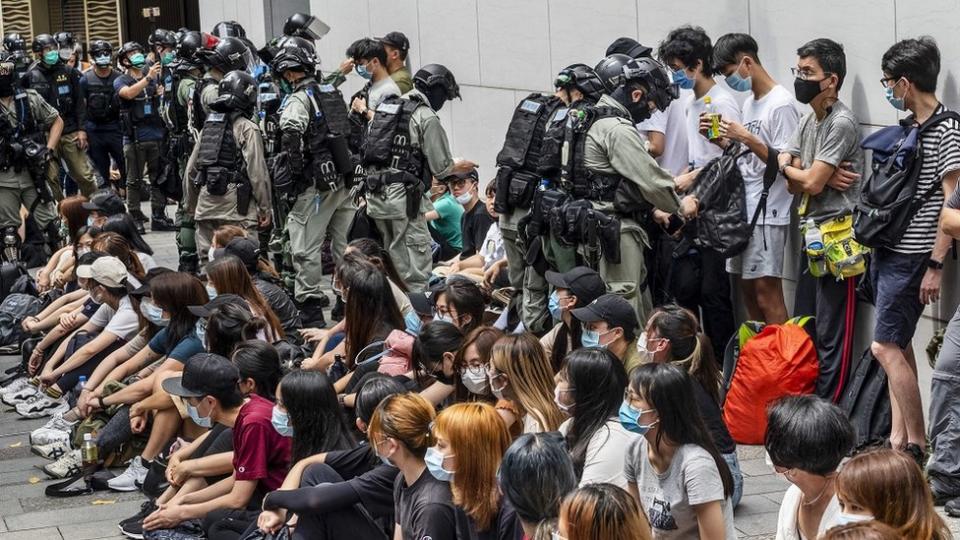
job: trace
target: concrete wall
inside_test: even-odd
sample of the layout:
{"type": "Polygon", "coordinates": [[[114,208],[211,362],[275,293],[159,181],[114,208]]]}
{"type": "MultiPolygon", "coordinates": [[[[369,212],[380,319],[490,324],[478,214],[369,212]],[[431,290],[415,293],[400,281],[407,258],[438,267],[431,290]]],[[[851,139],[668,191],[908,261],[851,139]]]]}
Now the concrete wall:
{"type": "MultiPolygon", "coordinates": [[[[362,36],[380,36],[391,30],[402,30],[411,41],[410,62],[413,70],[426,63],[443,63],[453,71],[462,89],[463,101],[452,102],[439,111],[455,154],[478,161],[485,180],[495,173],[494,161],[514,105],[531,90],[550,91],[553,77],[561,67],[577,62],[595,65],[612,39],[627,35],[654,47],[670,29],[685,24],[702,25],[713,39],[726,32],[748,32],[758,40],[762,62],[778,81],[792,89],[791,66],[795,65],[795,49],[809,39],[826,36],[845,44],[849,72],[840,96],[855,110],[866,131],[896,122],[899,114],[886,102],[879,84],[881,55],[896,40],[926,34],[936,37],[943,55],[940,93],[947,106],[960,109],[960,0],[810,0],[802,3],[789,0],[746,0],[682,1],[605,0],[596,3],[579,0],[310,0],[311,11],[333,27],[318,47],[325,69],[335,69],[349,43],[362,36]]],[[[922,351],[937,323],[949,319],[960,300],[957,265],[948,259],[943,300],[928,309],[915,341],[923,365],[922,351]]],[[[262,0],[203,0],[201,10],[205,29],[226,13],[242,22],[262,20],[262,0]]],[[[864,309],[858,323],[863,330],[857,352],[862,351],[872,326],[872,312],[864,309]]],[[[347,96],[362,85],[359,77],[353,75],[343,89],[347,96]]],[[[793,286],[788,283],[787,298],[792,304],[793,286]]]]}

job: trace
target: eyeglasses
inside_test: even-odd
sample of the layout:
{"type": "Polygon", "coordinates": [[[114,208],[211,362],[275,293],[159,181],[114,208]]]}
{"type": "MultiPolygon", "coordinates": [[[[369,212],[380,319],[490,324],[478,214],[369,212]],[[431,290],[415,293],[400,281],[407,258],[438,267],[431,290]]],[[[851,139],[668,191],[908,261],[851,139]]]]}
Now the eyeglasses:
{"type": "MultiPolygon", "coordinates": [[[[789,69],[794,77],[806,81],[811,79],[809,78],[815,75],[805,68],[799,68],[793,67],[789,69]]],[[[824,72],[824,76],[821,80],[824,80],[832,74],[831,72],[824,72]]]]}
{"type": "Polygon", "coordinates": [[[483,365],[468,365],[463,368],[463,371],[467,372],[473,375],[479,375],[486,372],[486,367],[483,365]]]}
{"type": "Polygon", "coordinates": [[[896,77],[885,77],[880,79],[880,83],[883,88],[887,88],[888,87],[887,83],[891,81],[895,81],[899,82],[900,78],[896,77]]]}

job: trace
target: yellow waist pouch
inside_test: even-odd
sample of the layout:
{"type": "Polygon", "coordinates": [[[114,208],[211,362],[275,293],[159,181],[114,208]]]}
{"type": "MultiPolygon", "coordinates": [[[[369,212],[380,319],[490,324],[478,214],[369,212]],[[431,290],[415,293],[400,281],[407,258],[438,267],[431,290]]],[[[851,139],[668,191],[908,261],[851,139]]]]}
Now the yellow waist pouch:
{"type": "Polygon", "coordinates": [[[854,239],[853,220],[852,215],[847,215],[825,221],[819,225],[822,234],[825,251],[825,255],[828,272],[840,279],[852,277],[865,273],[866,267],[865,254],[869,253],[869,248],[864,247],[854,239]]]}

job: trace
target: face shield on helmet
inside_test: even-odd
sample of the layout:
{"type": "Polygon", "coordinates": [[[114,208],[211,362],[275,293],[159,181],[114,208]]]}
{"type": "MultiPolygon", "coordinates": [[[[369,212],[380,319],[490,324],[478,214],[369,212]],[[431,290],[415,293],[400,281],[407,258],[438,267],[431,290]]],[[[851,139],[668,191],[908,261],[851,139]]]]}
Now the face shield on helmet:
{"type": "Polygon", "coordinates": [[[312,15],[301,13],[295,13],[287,19],[283,29],[283,34],[289,36],[294,36],[312,40],[318,40],[322,38],[330,31],[330,27],[324,22],[312,15]]]}

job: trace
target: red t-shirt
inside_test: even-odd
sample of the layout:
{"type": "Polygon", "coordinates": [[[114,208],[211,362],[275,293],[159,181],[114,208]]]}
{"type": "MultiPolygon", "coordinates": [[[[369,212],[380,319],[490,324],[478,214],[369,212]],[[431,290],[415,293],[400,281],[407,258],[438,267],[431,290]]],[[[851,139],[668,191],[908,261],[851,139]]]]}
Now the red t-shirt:
{"type": "Polygon", "coordinates": [[[272,491],[278,489],[282,484],[290,466],[291,438],[280,435],[273,426],[271,422],[273,403],[255,394],[251,394],[248,402],[241,407],[233,429],[233,445],[234,451],[233,464],[236,480],[257,480],[264,491],[272,491]]]}

